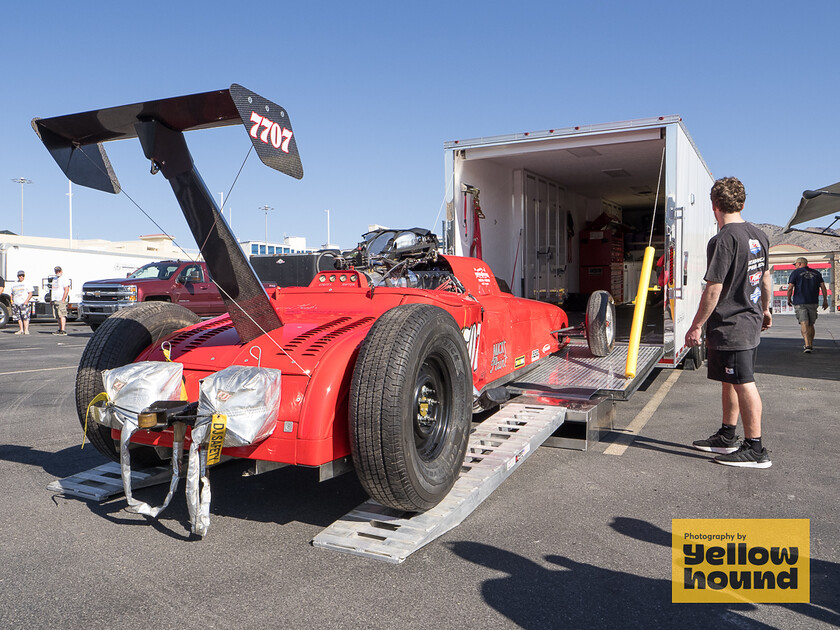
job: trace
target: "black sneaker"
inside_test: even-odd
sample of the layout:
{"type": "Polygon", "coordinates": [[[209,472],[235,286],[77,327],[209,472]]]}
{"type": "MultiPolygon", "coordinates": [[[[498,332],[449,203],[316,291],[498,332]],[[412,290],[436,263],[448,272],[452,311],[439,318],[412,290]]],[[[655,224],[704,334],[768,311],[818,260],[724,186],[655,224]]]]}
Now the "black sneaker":
{"type": "Polygon", "coordinates": [[[732,453],[738,450],[739,437],[735,436],[731,440],[726,438],[719,432],[714,434],[707,439],[694,441],[693,444],[694,448],[702,451],[726,454],[732,453]]]}
{"type": "Polygon", "coordinates": [[[730,454],[719,455],[713,459],[719,463],[725,465],[738,467],[761,468],[769,468],[772,464],[767,449],[763,447],[760,453],[756,453],[748,443],[743,442],[737,451],[730,454]]]}
{"type": "Polygon", "coordinates": [[[812,346],[804,346],[804,353],[811,353],[812,351],[812,346]]]}

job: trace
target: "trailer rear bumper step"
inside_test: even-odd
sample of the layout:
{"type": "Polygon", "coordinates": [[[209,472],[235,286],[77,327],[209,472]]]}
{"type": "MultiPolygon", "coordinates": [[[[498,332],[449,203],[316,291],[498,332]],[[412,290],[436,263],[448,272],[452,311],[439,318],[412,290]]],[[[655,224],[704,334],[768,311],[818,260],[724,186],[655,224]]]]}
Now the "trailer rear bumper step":
{"type": "Polygon", "coordinates": [[[640,345],[636,375],[632,380],[625,377],[628,343],[617,342],[612,352],[607,357],[596,357],[592,355],[585,341],[574,340],[555,354],[545,359],[522,379],[507,385],[507,389],[514,393],[539,393],[544,395],[587,399],[595,395],[605,395],[617,400],[627,400],[639,387],[663,355],[663,348],[659,345],[640,345]]]}
{"type": "MultiPolygon", "coordinates": [[[[93,500],[101,502],[115,495],[123,494],[123,488],[119,463],[110,462],[89,470],[78,473],[69,477],[51,482],[47,487],[50,490],[67,496],[93,500]]],[[[131,471],[132,489],[137,489],[169,482],[172,472],[171,468],[163,466],[149,469],[131,471]]]]}
{"type": "Polygon", "coordinates": [[[372,500],[367,501],[319,533],[312,541],[314,546],[397,564],[403,562],[409,555],[458,525],[535,451],[564,421],[567,408],[551,403],[535,403],[525,396],[504,407],[477,427],[470,436],[467,452],[461,474],[450,492],[442,502],[427,512],[410,515],[383,506],[372,500]]]}

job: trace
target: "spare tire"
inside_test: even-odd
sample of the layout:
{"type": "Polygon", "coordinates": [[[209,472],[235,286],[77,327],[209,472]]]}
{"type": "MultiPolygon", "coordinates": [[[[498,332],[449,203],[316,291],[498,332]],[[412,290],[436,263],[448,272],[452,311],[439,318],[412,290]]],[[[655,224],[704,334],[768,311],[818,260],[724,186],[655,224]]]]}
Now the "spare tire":
{"type": "Polygon", "coordinates": [[[397,306],[383,314],[372,327],[362,345],[354,368],[349,401],[352,456],[359,480],[371,497],[386,506],[404,511],[424,511],[439,503],[451,489],[460,472],[466,450],[471,422],[472,394],[472,375],[465,341],[453,317],[441,308],[425,304],[397,306]]]}
{"type": "MultiPolygon", "coordinates": [[[[131,363],[147,348],[179,329],[198,323],[201,318],[184,307],[166,302],[146,302],[117,312],[106,319],[92,336],[84,350],[77,370],[75,391],[77,412],[81,426],[85,429],[85,416],[90,401],[104,390],[102,371],[131,363]]],[[[111,428],[89,421],[86,428],[87,438],[99,452],[114,461],[119,461],[119,443],[111,438],[111,428]]],[[[156,465],[161,461],[151,447],[132,447],[132,460],[135,465],[144,466],[156,465]]]]}
{"type": "Polygon", "coordinates": [[[616,324],[615,303],[613,298],[609,292],[601,290],[591,294],[587,307],[585,325],[586,336],[589,348],[592,354],[597,357],[607,356],[614,348],[616,332],[615,328],[616,324]]]}

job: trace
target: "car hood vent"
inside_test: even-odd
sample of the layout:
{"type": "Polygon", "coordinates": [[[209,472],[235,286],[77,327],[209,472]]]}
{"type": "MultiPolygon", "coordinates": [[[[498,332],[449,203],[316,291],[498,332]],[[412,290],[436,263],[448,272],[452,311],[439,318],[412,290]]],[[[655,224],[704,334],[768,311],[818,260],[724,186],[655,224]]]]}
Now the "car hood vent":
{"type": "Polygon", "coordinates": [[[234,327],[229,317],[219,321],[212,321],[196,326],[192,327],[179,333],[167,341],[173,349],[180,346],[186,342],[186,345],[180,348],[181,352],[192,350],[204,344],[211,338],[234,327]]]}
{"type": "Polygon", "coordinates": [[[351,320],[351,317],[341,317],[314,328],[297,336],[285,345],[285,349],[289,351],[295,350],[305,343],[329,330],[334,328],[351,320]]]}
{"type": "Polygon", "coordinates": [[[315,356],[327,347],[331,343],[345,334],[360,327],[366,326],[375,321],[375,317],[366,317],[350,322],[319,337],[308,346],[302,353],[303,356],[315,356]]]}

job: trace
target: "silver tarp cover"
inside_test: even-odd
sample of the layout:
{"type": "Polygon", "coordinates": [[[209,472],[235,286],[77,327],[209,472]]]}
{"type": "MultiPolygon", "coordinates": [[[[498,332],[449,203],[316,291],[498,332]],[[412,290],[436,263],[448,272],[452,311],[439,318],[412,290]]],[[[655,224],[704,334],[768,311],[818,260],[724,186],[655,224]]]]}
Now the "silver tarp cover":
{"type": "Polygon", "coordinates": [[[231,366],[203,379],[200,386],[198,413],[199,418],[208,420],[214,414],[222,414],[227,416],[227,427],[224,443],[226,447],[250,445],[262,441],[273,432],[277,419],[281,394],[281,371],[276,369],[242,366],[231,366]]]}
{"type": "Polygon", "coordinates": [[[105,412],[94,415],[94,419],[112,428],[121,429],[128,418],[133,418],[136,425],[137,414],[157,400],[180,400],[183,365],[179,363],[146,361],[131,364],[103,371],[102,376],[104,387],[109,403],[105,408],[105,412]]]}
{"type": "Polygon", "coordinates": [[[231,366],[203,379],[200,384],[198,419],[192,430],[186,484],[186,494],[192,532],[203,537],[208,532],[211,495],[210,481],[207,472],[207,449],[199,447],[209,439],[209,428],[212,414],[224,414],[227,418],[224,446],[243,446],[261,441],[272,433],[278,416],[281,391],[281,372],[275,369],[241,366],[231,366]]]}
{"type": "Polygon", "coordinates": [[[138,413],[158,400],[180,400],[181,394],[183,365],[179,363],[169,362],[138,362],[103,372],[102,378],[109,401],[100,416],[106,425],[120,430],[120,460],[123,488],[130,511],[155,518],[170,504],[181,475],[181,463],[185,429],[182,425],[175,428],[171,463],[173,472],[168,493],[162,505],[155,507],[133,498],[131,486],[131,467],[129,446],[131,437],[138,429],[138,413]]]}

